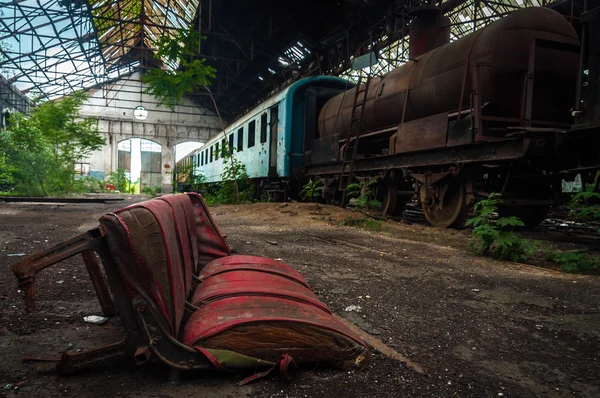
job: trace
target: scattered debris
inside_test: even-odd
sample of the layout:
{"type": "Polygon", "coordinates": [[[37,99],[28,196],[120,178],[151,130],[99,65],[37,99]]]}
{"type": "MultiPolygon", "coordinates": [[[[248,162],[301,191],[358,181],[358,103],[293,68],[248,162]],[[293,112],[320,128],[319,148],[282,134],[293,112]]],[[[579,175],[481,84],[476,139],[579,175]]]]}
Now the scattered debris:
{"type": "Polygon", "coordinates": [[[360,312],[362,308],[360,306],[354,305],[350,305],[345,308],[344,311],[349,312],[353,311],[356,312],[360,312]]]}
{"type": "Polygon", "coordinates": [[[92,315],[90,316],[86,316],[82,319],[87,323],[101,325],[107,322],[108,320],[108,318],[100,316],[92,315]]]}
{"type": "Polygon", "coordinates": [[[274,259],[274,261],[283,261],[283,259],[281,258],[278,258],[274,259]]]}
{"type": "Polygon", "coordinates": [[[266,243],[273,245],[278,245],[278,243],[274,241],[266,241],[266,243]]]}
{"type": "Polygon", "coordinates": [[[8,390],[13,389],[13,384],[9,384],[11,383],[7,384],[3,387],[4,390],[8,390]]]}
{"type": "Polygon", "coordinates": [[[287,202],[282,204],[278,207],[281,209],[288,206],[288,205],[288,204],[287,202]]]}
{"type": "Polygon", "coordinates": [[[25,256],[25,253],[16,253],[12,254],[7,254],[7,257],[16,257],[25,256]]]}
{"type": "Polygon", "coordinates": [[[473,292],[479,292],[482,290],[478,289],[474,289],[476,288],[470,290],[473,292]]]}

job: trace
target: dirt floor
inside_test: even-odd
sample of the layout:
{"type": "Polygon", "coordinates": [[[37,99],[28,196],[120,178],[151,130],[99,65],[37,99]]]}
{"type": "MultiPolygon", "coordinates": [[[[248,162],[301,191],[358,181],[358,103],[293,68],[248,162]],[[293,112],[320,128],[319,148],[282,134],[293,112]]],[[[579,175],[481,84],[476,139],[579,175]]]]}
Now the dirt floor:
{"type": "Polygon", "coordinates": [[[58,378],[46,366],[21,363],[22,354],[54,355],[66,350],[76,351],[119,340],[123,333],[117,318],[102,326],[85,324],[82,316],[101,313],[80,258],[73,259],[38,274],[38,311],[26,316],[10,266],[21,258],[12,254],[32,254],[94,226],[101,214],[140,199],[132,196],[119,204],[0,204],[0,395],[52,397],[56,396],[199,397],[391,397],[408,396],[431,397],[536,397],[600,397],[600,277],[562,274],[558,271],[476,257],[467,250],[469,233],[394,222],[385,223],[381,233],[346,225],[359,223],[363,215],[325,206],[316,208],[314,204],[262,204],[213,207],[212,212],[235,252],[278,258],[303,273],[314,290],[331,309],[424,368],[427,374],[421,375],[402,363],[374,351],[372,362],[365,371],[348,372],[326,369],[302,369],[289,384],[274,379],[258,381],[245,387],[235,386],[243,375],[188,374],[183,381],[171,382],[167,370],[156,366],[135,367],[126,363],[58,378]]]}

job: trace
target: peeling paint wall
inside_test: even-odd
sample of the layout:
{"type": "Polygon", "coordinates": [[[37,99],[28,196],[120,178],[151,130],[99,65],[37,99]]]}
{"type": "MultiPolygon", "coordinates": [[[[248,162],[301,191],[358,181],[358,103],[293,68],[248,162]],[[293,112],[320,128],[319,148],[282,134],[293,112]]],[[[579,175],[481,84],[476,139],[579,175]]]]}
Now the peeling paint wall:
{"type": "Polygon", "coordinates": [[[118,152],[117,147],[118,142],[132,138],[142,138],[158,142],[162,147],[162,184],[163,192],[171,192],[171,173],[175,165],[174,146],[182,142],[191,141],[204,142],[218,134],[220,129],[220,123],[213,111],[197,106],[189,99],[184,99],[184,106],[177,106],[174,112],[164,106],[158,107],[156,101],[151,95],[142,93],[146,87],[140,80],[140,73],[136,72],[130,76],[88,91],[90,97],[79,113],[83,117],[94,117],[98,119],[98,127],[106,139],[106,146],[92,154],[85,162],[90,162],[90,170],[99,170],[107,174],[117,169],[118,152]],[[147,119],[139,120],[134,117],[134,109],[142,105],[148,112],[147,119]]]}

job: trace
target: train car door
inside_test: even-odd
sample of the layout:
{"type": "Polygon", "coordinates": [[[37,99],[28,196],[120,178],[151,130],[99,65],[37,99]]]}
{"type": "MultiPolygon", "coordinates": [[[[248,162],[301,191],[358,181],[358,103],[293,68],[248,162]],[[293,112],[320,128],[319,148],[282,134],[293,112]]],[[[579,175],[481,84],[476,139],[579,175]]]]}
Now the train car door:
{"type": "Polygon", "coordinates": [[[279,120],[278,119],[278,106],[273,106],[275,107],[270,108],[270,138],[269,161],[269,177],[278,177],[277,168],[277,151],[278,129],[279,120]]]}

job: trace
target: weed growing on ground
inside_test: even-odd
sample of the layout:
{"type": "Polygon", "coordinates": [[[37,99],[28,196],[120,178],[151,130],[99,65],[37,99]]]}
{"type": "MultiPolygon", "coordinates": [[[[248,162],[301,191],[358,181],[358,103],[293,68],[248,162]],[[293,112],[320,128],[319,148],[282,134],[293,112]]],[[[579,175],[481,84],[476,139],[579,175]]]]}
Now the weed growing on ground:
{"type": "Polygon", "coordinates": [[[524,223],[517,217],[497,217],[498,204],[501,202],[500,195],[496,193],[491,193],[489,197],[476,203],[474,207],[474,217],[468,220],[466,224],[474,227],[472,234],[470,246],[480,255],[490,255],[495,258],[512,261],[524,261],[534,252],[534,248],[530,240],[524,239],[514,232],[514,228],[524,226],[524,223]]]}
{"type": "Polygon", "coordinates": [[[314,202],[320,198],[324,187],[321,179],[314,180],[310,179],[309,182],[304,185],[300,193],[302,199],[309,202],[314,202]]]}
{"type": "Polygon", "coordinates": [[[382,228],[382,221],[368,217],[364,217],[359,219],[355,218],[347,217],[339,222],[338,225],[343,226],[350,226],[361,227],[373,232],[380,232],[382,228]]]}
{"type": "Polygon", "coordinates": [[[378,182],[375,178],[367,183],[363,181],[356,182],[348,185],[348,198],[355,198],[355,204],[358,209],[377,209],[381,208],[382,203],[376,200],[374,190],[378,182]]]}
{"type": "MultiPolygon", "coordinates": [[[[596,205],[589,203],[595,201],[600,202],[600,193],[594,192],[580,192],[572,198],[570,206],[571,212],[578,217],[589,219],[600,219],[600,205],[596,205]]],[[[596,231],[600,234],[600,228],[596,231]]]]}
{"type": "Polygon", "coordinates": [[[559,265],[561,270],[561,271],[569,273],[595,273],[600,272],[600,258],[581,251],[569,252],[550,250],[546,255],[546,259],[559,265]]]}

